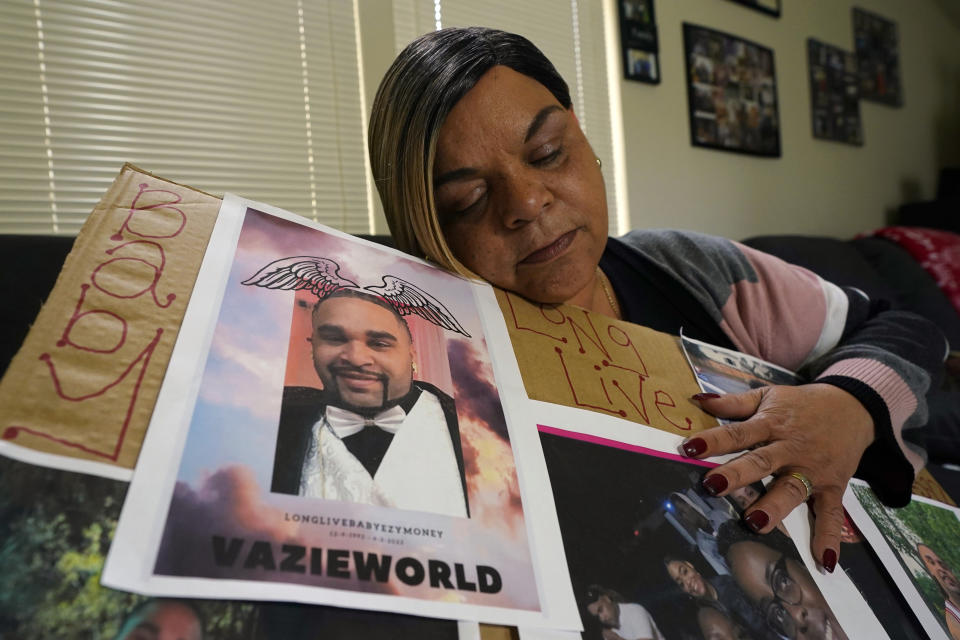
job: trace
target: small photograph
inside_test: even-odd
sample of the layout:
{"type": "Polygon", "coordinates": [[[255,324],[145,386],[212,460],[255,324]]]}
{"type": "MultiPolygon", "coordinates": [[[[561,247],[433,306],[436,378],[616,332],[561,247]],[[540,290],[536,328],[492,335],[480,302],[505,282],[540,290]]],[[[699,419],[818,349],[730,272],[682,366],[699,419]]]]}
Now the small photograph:
{"type": "Polygon", "coordinates": [[[715,116],[701,115],[695,118],[695,130],[694,135],[696,140],[706,145],[715,144],[718,138],[718,130],[715,116]]]}
{"type": "Polygon", "coordinates": [[[653,0],[621,0],[618,4],[620,21],[621,43],[625,79],[654,84],[660,83],[658,37],[654,11],[653,0]]]}
{"type": "Polygon", "coordinates": [[[692,145],[769,157],[780,157],[780,138],[775,75],[772,50],[735,36],[684,22],[684,41],[686,61],[692,145]],[[705,96],[708,92],[712,97],[715,119],[709,128],[703,120],[706,112],[705,96]]]}
{"type": "Polygon", "coordinates": [[[722,92],[715,91],[710,85],[700,85],[695,87],[694,104],[694,112],[696,117],[712,117],[717,113],[718,109],[725,109],[725,104],[722,98],[722,92]]]}
{"type": "Polygon", "coordinates": [[[656,53],[635,49],[627,49],[628,78],[649,82],[659,82],[659,70],[658,57],[656,53]]]}
{"type": "Polygon", "coordinates": [[[652,3],[646,0],[621,0],[621,7],[624,19],[644,24],[652,24],[653,20],[652,3]]]}
{"type": "MultiPolygon", "coordinates": [[[[585,640],[622,638],[750,638],[757,640],[804,637],[844,639],[848,636],[802,561],[793,541],[779,529],[763,536],[749,532],[739,520],[740,504],[732,499],[711,497],[700,490],[700,480],[708,465],[642,447],[540,425],[540,434],[559,518],[571,580],[583,623],[585,640]]],[[[739,498],[746,505],[763,490],[755,486],[753,495],[739,498]]]]}
{"type": "MultiPolygon", "coordinates": [[[[157,546],[153,574],[176,579],[208,578],[210,584],[188,583],[217,597],[244,596],[219,584],[231,579],[230,589],[243,589],[244,580],[266,586],[286,583],[383,596],[380,608],[406,595],[409,613],[422,613],[428,603],[479,603],[527,611],[539,608],[524,522],[512,444],[472,290],[462,281],[393,253],[254,209],[246,208],[213,337],[171,493],[158,512],[165,524],[157,546]],[[439,558],[464,574],[459,579],[427,577],[425,564],[439,558]],[[374,572],[364,562],[347,564],[356,552],[381,568],[374,572]],[[297,557],[282,559],[295,546],[297,557]]],[[[304,588],[317,604],[331,604],[330,591],[304,588]]]]}
{"type": "Polygon", "coordinates": [[[738,4],[766,13],[772,16],[779,17],[781,14],[781,0],[731,0],[738,4]]]}
{"type": "Polygon", "coordinates": [[[859,101],[859,78],[857,74],[857,63],[855,54],[810,38],[807,42],[808,65],[810,77],[811,107],[813,134],[815,138],[840,142],[859,146],[863,144],[863,137],[859,101]]]}
{"type": "Polygon", "coordinates": [[[120,640],[175,637],[190,640],[274,639],[305,640],[316,638],[315,628],[343,632],[342,637],[362,637],[366,639],[455,640],[460,637],[457,622],[420,617],[319,606],[202,599],[151,598],[100,586],[99,579],[127,488],[127,483],[100,477],[36,466],[0,457],[0,639],[45,640],[52,638],[109,638],[120,640]]]}
{"type": "Polygon", "coordinates": [[[942,637],[960,640],[960,544],[960,510],[935,501],[915,496],[905,508],[893,509],[882,505],[870,489],[861,482],[852,482],[850,488],[858,503],[882,538],[868,540],[877,550],[884,550],[895,558],[896,567],[887,566],[923,625],[925,620],[936,620],[937,630],[924,625],[930,637],[942,637]]]}
{"type": "Polygon", "coordinates": [[[857,8],[852,8],[855,49],[858,67],[860,98],[893,106],[903,106],[902,83],[900,72],[898,34],[897,24],[876,14],[857,8]]]}
{"type": "Polygon", "coordinates": [[[682,336],[681,342],[691,366],[702,387],[714,391],[726,393],[740,393],[756,388],[772,385],[796,385],[802,382],[800,376],[786,369],[760,359],[734,351],[687,338],[682,336]]]}
{"type": "Polygon", "coordinates": [[[890,640],[926,640],[928,636],[912,611],[910,606],[885,568],[884,564],[845,511],[840,541],[839,566],[855,586],[889,636],[890,640]]]}

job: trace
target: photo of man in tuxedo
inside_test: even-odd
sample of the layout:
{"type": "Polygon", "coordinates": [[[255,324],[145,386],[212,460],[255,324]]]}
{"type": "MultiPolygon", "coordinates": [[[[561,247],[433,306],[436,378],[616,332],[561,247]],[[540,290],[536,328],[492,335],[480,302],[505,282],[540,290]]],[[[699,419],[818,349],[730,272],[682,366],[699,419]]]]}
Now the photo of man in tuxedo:
{"type": "Polygon", "coordinates": [[[353,288],[342,288],[321,298],[313,308],[310,342],[314,367],[324,387],[285,387],[270,491],[307,497],[348,501],[469,518],[469,510],[458,421],[453,399],[434,385],[415,378],[414,347],[410,329],[395,307],[378,295],[353,288]]]}

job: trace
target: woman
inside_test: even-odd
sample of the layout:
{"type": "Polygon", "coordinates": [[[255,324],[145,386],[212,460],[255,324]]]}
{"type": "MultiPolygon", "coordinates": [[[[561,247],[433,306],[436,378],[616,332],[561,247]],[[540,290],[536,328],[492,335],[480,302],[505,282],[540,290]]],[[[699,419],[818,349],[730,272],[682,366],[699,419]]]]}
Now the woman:
{"type": "Polygon", "coordinates": [[[764,620],[731,576],[727,575],[717,575],[707,579],[689,560],[667,555],[663,561],[669,577],[684,593],[696,600],[699,605],[710,607],[718,611],[738,625],[749,630],[750,634],[759,639],[774,637],[764,620]]]}
{"type": "Polygon", "coordinates": [[[744,539],[730,544],[725,553],[737,584],[758,609],[768,627],[781,637],[797,640],[847,640],[848,637],[806,568],[800,563],[799,558],[755,540],[744,539]]]}
{"type": "Polygon", "coordinates": [[[726,240],[682,232],[634,232],[621,239],[607,239],[607,214],[601,168],[577,122],[566,84],[542,53],[521,36],[482,28],[440,30],[420,37],[402,52],[385,75],[373,105],[369,138],[372,170],[397,247],[460,273],[473,275],[539,303],[568,303],[677,335],[681,326],[687,336],[755,355],[795,370],[805,364],[816,382],[796,387],[774,386],[722,397],[701,393],[693,398],[710,414],[743,421],[702,432],[682,443],[682,453],[697,458],[754,448],[745,455],[712,470],[703,481],[705,489],[719,497],[773,473],[778,476],[767,493],[745,512],[745,522],[755,531],[768,532],[797,505],[816,494],[816,518],[812,551],[827,571],[835,569],[842,518],[841,496],[849,479],[857,470],[890,505],[907,502],[914,474],[923,464],[922,453],[905,446],[899,432],[905,423],[920,424],[929,372],[941,365],[947,343],[932,324],[908,314],[882,313],[858,294],[835,287],[806,272],[726,240]]]}

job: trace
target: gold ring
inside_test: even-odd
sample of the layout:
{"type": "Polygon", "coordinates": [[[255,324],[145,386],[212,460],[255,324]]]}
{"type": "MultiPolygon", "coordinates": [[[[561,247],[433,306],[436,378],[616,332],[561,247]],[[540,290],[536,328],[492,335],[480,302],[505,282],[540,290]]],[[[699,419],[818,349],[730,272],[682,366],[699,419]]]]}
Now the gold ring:
{"type": "Polygon", "coordinates": [[[797,472],[793,472],[788,475],[800,481],[804,485],[806,492],[806,496],[804,500],[805,501],[809,500],[813,493],[813,488],[812,484],[806,476],[801,473],[797,472]]]}

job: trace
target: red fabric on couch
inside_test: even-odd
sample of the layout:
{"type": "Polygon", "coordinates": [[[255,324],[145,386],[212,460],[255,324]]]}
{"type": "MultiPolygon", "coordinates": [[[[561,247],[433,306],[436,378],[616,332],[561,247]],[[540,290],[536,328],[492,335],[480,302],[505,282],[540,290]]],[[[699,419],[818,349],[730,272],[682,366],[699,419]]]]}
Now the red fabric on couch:
{"type": "Polygon", "coordinates": [[[940,288],[960,315],[960,235],[954,233],[926,228],[894,226],[873,231],[873,235],[883,237],[895,242],[908,251],[911,255],[935,280],[940,288]]]}

